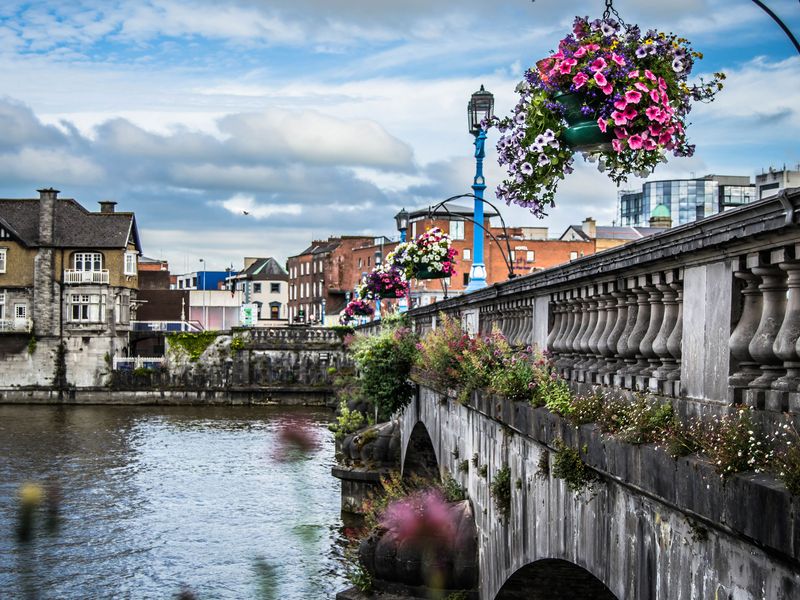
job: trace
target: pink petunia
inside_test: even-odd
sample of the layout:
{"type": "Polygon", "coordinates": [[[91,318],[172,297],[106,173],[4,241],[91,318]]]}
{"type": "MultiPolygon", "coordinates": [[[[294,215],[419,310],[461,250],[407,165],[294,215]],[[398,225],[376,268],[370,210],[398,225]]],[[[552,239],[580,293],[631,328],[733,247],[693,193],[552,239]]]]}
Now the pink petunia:
{"type": "Polygon", "coordinates": [[[635,82],[634,87],[643,92],[647,93],[649,92],[649,88],[645,83],[641,82],[635,82]]]}
{"type": "Polygon", "coordinates": [[[620,100],[615,101],[613,105],[614,107],[621,111],[625,109],[627,107],[627,103],[624,99],[620,99],[620,100]]]}
{"type": "Polygon", "coordinates": [[[611,95],[613,91],[613,86],[610,82],[600,88],[602,92],[606,95],[611,95]]]}
{"type": "Polygon", "coordinates": [[[650,99],[654,102],[658,103],[659,101],[660,103],[660,95],[658,91],[654,89],[649,92],[650,99]]]}
{"type": "Polygon", "coordinates": [[[628,106],[623,113],[624,117],[629,120],[629,121],[634,119],[638,114],[638,113],[632,106],[628,106]]]}
{"type": "Polygon", "coordinates": [[[594,72],[602,71],[607,65],[606,61],[601,57],[597,57],[589,66],[590,70],[594,72]]]}
{"type": "Polygon", "coordinates": [[[564,58],[564,55],[562,51],[560,49],[557,53],[553,54],[551,58],[556,59],[560,59],[564,58]]]}
{"type": "Polygon", "coordinates": [[[652,124],[648,126],[648,130],[650,134],[650,135],[657,136],[661,134],[662,130],[662,126],[658,124],[652,125],[654,124],[652,124]]]}
{"type": "Polygon", "coordinates": [[[645,77],[651,80],[652,81],[657,81],[657,79],[655,75],[649,70],[645,69],[644,73],[645,77]]]}
{"type": "Polygon", "coordinates": [[[573,78],[573,82],[576,89],[580,88],[590,79],[584,72],[578,72],[573,78]]]}
{"type": "Polygon", "coordinates": [[[573,55],[574,57],[579,58],[585,55],[587,51],[586,47],[582,46],[575,51],[573,55]]]}
{"type": "Polygon", "coordinates": [[[589,51],[595,51],[599,50],[600,46],[598,44],[592,43],[593,44],[588,44],[585,46],[588,52],[589,51]]]}
{"type": "Polygon", "coordinates": [[[607,124],[606,120],[602,118],[598,118],[597,122],[598,126],[604,134],[607,130],[607,124]]]}
{"type": "Polygon", "coordinates": [[[626,102],[636,104],[640,102],[642,95],[639,91],[631,90],[625,93],[624,97],[626,102]]]}
{"type": "Polygon", "coordinates": [[[630,148],[635,150],[642,148],[643,141],[640,135],[635,134],[628,137],[628,144],[630,148]]]}
{"type": "Polygon", "coordinates": [[[661,114],[661,109],[656,106],[650,106],[645,110],[645,114],[649,120],[654,121],[659,121],[661,114]]]}
{"type": "Polygon", "coordinates": [[[628,73],[628,78],[633,79],[635,79],[639,77],[639,71],[637,70],[633,70],[628,73]]]}
{"type": "Polygon", "coordinates": [[[615,127],[614,130],[615,135],[617,139],[623,139],[627,138],[629,134],[628,133],[626,129],[622,127],[615,127]]]}
{"type": "Polygon", "coordinates": [[[574,66],[578,63],[574,58],[567,58],[562,61],[559,67],[559,72],[562,74],[569,74],[574,66]]]}
{"type": "Polygon", "coordinates": [[[623,113],[618,111],[614,111],[611,113],[611,117],[614,121],[614,125],[621,126],[627,124],[627,119],[623,113]]]}
{"type": "Polygon", "coordinates": [[[667,90],[667,86],[666,82],[663,77],[658,77],[658,87],[663,90],[667,90]]]}
{"type": "Polygon", "coordinates": [[[615,139],[610,143],[612,143],[612,147],[614,151],[618,153],[622,152],[624,148],[624,144],[619,139],[615,139]]]}
{"type": "Polygon", "coordinates": [[[667,144],[671,141],[672,137],[667,133],[663,133],[660,137],[659,135],[658,143],[662,145],[666,145],[667,144]]]}
{"type": "Polygon", "coordinates": [[[609,84],[608,83],[605,76],[604,76],[602,72],[599,71],[594,74],[594,80],[599,87],[604,87],[609,84]]]}
{"type": "Polygon", "coordinates": [[[642,145],[643,149],[649,151],[655,150],[657,147],[657,145],[655,141],[651,139],[644,139],[642,145]]]}
{"type": "Polygon", "coordinates": [[[626,62],[623,56],[619,55],[613,52],[611,57],[614,62],[620,66],[625,66],[626,62]]]}

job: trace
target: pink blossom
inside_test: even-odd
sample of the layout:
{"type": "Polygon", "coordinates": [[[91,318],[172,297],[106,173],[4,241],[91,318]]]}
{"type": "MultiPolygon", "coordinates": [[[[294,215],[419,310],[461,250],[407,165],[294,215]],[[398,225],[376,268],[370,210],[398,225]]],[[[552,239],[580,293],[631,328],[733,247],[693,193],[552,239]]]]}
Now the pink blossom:
{"type": "Polygon", "coordinates": [[[663,90],[666,90],[667,86],[666,82],[663,77],[658,77],[658,87],[663,90]]]}
{"type": "Polygon", "coordinates": [[[618,153],[622,152],[624,148],[624,144],[619,139],[615,139],[611,141],[612,145],[612,148],[618,153]]]}
{"type": "Polygon", "coordinates": [[[645,83],[639,82],[634,83],[634,87],[643,92],[647,93],[649,92],[649,88],[645,83]]]}
{"type": "Polygon", "coordinates": [[[553,54],[551,58],[556,59],[560,59],[564,58],[564,55],[562,51],[560,49],[559,51],[554,54],[553,54]]]}
{"type": "Polygon", "coordinates": [[[654,102],[659,102],[660,100],[660,95],[658,91],[654,89],[649,92],[650,99],[654,102]]]}
{"type": "Polygon", "coordinates": [[[623,99],[614,102],[613,106],[619,110],[621,111],[625,109],[627,106],[627,102],[623,99]]]}
{"type": "Polygon", "coordinates": [[[614,111],[611,113],[611,117],[614,121],[615,125],[619,126],[627,124],[628,119],[625,117],[624,113],[618,111],[614,111]]]}
{"type": "Polygon", "coordinates": [[[611,57],[614,62],[621,66],[625,66],[626,63],[625,58],[613,52],[611,57]]]}
{"type": "Polygon", "coordinates": [[[606,84],[608,85],[603,86],[600,88],[602,92],[606,95],[611,95],[613,91],[613,86],[610,82],[606,84]]]}
{"type": "Polygon", "coordinates": [[[598,126],[604,134],[607,130],[607,124],[606,120],[602,118],[598,118],[597,122],[598,126]]]}
{"type": "Polygon", "coordinates": [[[661,96],[661,101],[664,106],[669,105],[669,98],[665,91],[664,93],[663,90],[661,96]]]}
{"type": "Polygon", "coordinates": [[[607,63],[602,57],[597,57],[589,66],[590,70],[596,72],[601,71],[605,68],[607,63]]]}
{"type": "Polygon", "coordinates": [[[656,136],[660,135],[660,134],[662,130],[662,126],[658,124],[654,125],[650,124],[648,128],[650,135],[656,136]]]}
{"type": "Polygon", "coordinates": [[[629,103],[633,103],[635,104],[640,102],[642,95],[639,91],[631,90],[626,92],[624,96],[626,101],[629,103]]]}
{"type": "Polygon", "coordinates": [[[589,51],[596,51],[601,47],[597,44],[593,43],[592,44],[588,44],[585,46],[588,52],[589,51]]]}
{"type": "Polygon", "coordinates": [[[637,70],[632,70],[634,71],[630,71],[628,75],[628,78],[633,79],[635,79],[639,77],[639,71],[637,70]]]}
{"type": "Polygon", "coordinates": [[[587,51],[586,47],[582,46],[575,51],[573,55],[574,57],[579,58],[585,55],[587,51]]]}
{"type": "Polygon", "coordinates": [[[656,106],[650,106],[645,110],[645,114],[649,120],[654,121],[659,121],[661,114],[661,109],[656,106]]]}
{"type": "Polygon", "coordinates": [[[657,81],[657,79],[655,75],[649,70],[645,69],[644,73],[645,77],[651,80],[652,81],[657,81]]]}
{"type": "Polygon", "coordinates": [[[657,145],[655,141],[651,139],[644,139],[642,145],[643,149],[649,151],[655,150],[657,147],[657,145]]]}
{"type": "Polygon", "coordinates": [[[664,145],[668,144],[671,140],[672,138],[670,134],[666,133],[662,133],[659,138],[658,141],[659,144],[664,145]]]}
{"type": "Polygon", "coordinates": [[[573,82],[577,90],[584,85],[590,78],[583,72],[578,72],[573,78],[573,82]]]}
{"type": "Polygon", "coordinates": [[[632,106],[628,106],[623,113],[624,117],[629,120],[629,121],[634,119],[638,114],[638,113],[632,106]]]}
{"type": "Polygon", "coordinates": [[[608,85],[608,83],[605,77],[602,72],[599,71],[594,74],[594,80],[599,87],[604,87],[608,85]]]}
{"type": "Polygon", "coordinates": [[[574,58],[567,58],[562,61],[559,67],[560,74],[569,74],[574,66],[578,63],[574,58]]]}
{"type": "Polygon", "coordinates": [[[616,127],[615,126],[614,131],[616,138],[620,139],[624,139],[628,137],[628,133],[626,129],[622,127],[616,127]]]}
{"type": "Polygon", "coordinates": [[[641,149],[643,141],[640,135],[634,134],[629,137],[628,140],[629,147],[632,149],[641,149]]]}

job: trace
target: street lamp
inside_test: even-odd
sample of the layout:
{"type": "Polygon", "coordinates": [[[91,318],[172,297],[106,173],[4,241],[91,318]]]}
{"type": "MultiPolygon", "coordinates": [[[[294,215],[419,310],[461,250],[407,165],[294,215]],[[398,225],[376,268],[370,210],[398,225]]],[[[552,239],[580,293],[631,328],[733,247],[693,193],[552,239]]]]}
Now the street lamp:
{"type": "Polygon", "coordinates": [[[408,224],[409,218],[409,214],[404,208],[394,216],[395,217],[397,228],[400,234],[400,241],[405,243],[408,224]]]}
{"type": "MultiPolygon", "coordinates": [[[[382,259],[382,252],[383,242],[381,241],[380,248],[375,251],[374,258],[375,271],[380,267],[382,259]]],[[[380,321],[381,315],[381,300],[379,296],[376,296],[375,301],[375,319],[380,321]]]]}
{"type": "Polygon", "coordinates": [[[483,224],[484,220],[483,203],[483,194],[486,187],[483,172],[483,160],[485,156],[485,149],[486,131],[482,125],[484,121],[489,119],[493,114],[494,99],[492,94],[481,85],[481,89],[473,94],[468,104],[468,117],[469,131],[475,138],[474,143],[475,147],[476,171],[472,187],[474,194],[474,208],[473,215],[475,223],[480,224],[481,228],[473,225],[473,260],[471,268],[469,283],[465,291],[470,292],[486,287],[486,272],[483,253],[483,224]]]}
{"type": "Polygon", "coordinates": [[[203,315],[203,329],[206,330],[207,328],[207,314],[205,282],[205,263],[203,258],[199,258],[199,262],[202,263],[201,280],[202,301],[203,315]]]}

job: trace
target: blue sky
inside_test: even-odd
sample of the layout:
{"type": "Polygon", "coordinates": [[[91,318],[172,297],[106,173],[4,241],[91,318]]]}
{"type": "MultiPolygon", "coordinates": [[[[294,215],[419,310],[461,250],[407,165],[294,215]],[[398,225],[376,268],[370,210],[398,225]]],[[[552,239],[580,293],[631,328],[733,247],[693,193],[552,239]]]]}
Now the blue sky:
{"type": "MultiPolygon", "coordinates": [[[[603,1],[503,0],[498,2],[415,0],[244,0],[223,3],[200,0],[27,2],[3,1],[0,14],[0,197],[35,197],[35,188],[53,186],[93,210],[100,199],[116,199],[119,209],[136,211],[146,255],[169,259],[173,272],[198,269],[202,257],[212,269],[241,264],[242,256],[288,256],[302,250],[309,240],[335,234],[395,234],[392,216],[402,207],[421,207],[469,190],[473,169],[471,138],[466,130],[466,101],[482,83],[496,95],[496,113],[505,114],[514,105],[514,88],[525,69],[556,46],[576,14],[601,16],[603,1]]],[[[691,114],[690,140],[698,146],[694,158],[672,159],[649,179],[725,174],[753,175],[769,167],[800,163],[800,59],[779,27],[749,0],[617,0],[614,5],[627,22],[683,34],[706,57],[695,66],[695,75],[725,70],[728,84],[714,103],[698,106],[691,114]]],[[[589,215],[606,224],[614,220],[617,189],[611,181],[578,159],[576,172],[561,185],[556,207],[542,223],[517,207],[503,210],[507,222],[519,225],[548,225],[552,236],[589,215]]],[[[797,36],[800,31],[800,1],[767,0],[797,36]]],[[[490,189],[503,178],[491,155],[486,176],[490,189]]]]}

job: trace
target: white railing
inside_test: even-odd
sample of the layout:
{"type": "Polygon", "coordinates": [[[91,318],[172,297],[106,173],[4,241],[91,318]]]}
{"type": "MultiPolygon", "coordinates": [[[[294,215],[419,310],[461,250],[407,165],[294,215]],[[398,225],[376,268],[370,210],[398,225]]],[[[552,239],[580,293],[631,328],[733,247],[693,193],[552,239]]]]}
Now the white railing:
{"type": "Polygon", "coordinates": [[[202,327],[198,322],[190,321],[130,321],[132,331],[167,332],[197,332],[202,331],[202,327]]]}
{"type": "Polygon", "coordinates": [[[30,332],[32,329],[32,321],[29,319],[0,319],[0,332],[30,332]]]}
{"type": "Polygon", "coordinates": [[[92,271],[70,270],[69,269],[64,271],[64,284],[109,284],[109,271],[107,270],[92,271]]]}
{"type": "Polygon", "coordinates": [[[151,368],[151,369],[160,367],[164,361],[164,357],[133,357],[123,358],[115,357],[113,360],[113,370],[134,370],[138,368],[151,368]]]}

